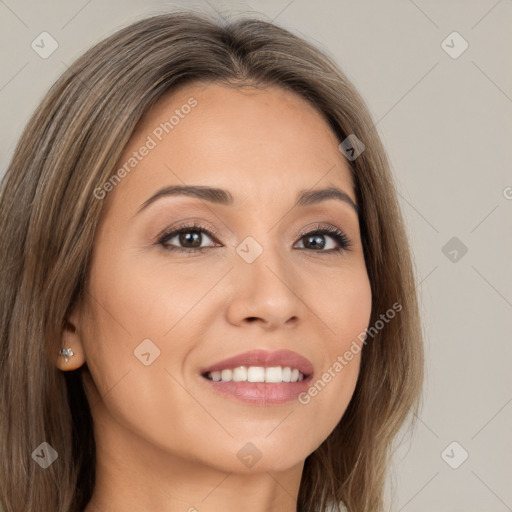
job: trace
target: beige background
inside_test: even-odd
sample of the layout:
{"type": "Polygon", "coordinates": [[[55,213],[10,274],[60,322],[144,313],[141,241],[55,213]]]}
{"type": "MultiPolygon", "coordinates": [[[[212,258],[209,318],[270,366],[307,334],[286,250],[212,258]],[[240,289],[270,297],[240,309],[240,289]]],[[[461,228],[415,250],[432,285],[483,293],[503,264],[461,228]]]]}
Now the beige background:
{"type": "MultiPolygon", "coordinates": [[[[427,351],[427,375],[423,406],[417,428],[397,451],[389,484],[397,488],[391,510],[405,512],[512,511],[512,371],[512,155],[512,0],[436,1],[431,0],[359,1],[315,1],[294,0],[238,2],[204,1],[197,2],[65,0],[46,1],[0,0],[0,104],[1,120],[0,157],[1,173],[5,171],[21,130],[47,89],[74,59],[92,44],[132,21],[180,5],[226,13],[249,12],[274,21],[313,41],[332,55],[360,91],[372,113],[390,157],[415,254],[427,351]],[[31,42],[45,30],[57,40],[59,47],[48,59],[43,59],[31,49],[31,42]],[[455,30],[470,44],[466,51],[454,60],[440,45],[455,30]],[[464,449],[470,456],[456,470],[449,466],[460,462],[464,449]],[[461,256],[462,243],[468,252],[461,256]]],[[[448,38],[452,52],[462,48],[461,39],[448,38]]]]}

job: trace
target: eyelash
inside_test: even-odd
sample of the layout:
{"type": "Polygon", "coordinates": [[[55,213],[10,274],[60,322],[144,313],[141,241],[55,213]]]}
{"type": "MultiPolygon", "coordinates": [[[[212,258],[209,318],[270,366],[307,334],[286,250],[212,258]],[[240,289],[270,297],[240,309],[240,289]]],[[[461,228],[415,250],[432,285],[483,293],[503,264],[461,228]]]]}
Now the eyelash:
{"type": "MultiPolygon", "coordinates": [[[[198,223],[194,222],[193,224],[179,227],[164,233],[158,239],[157,244],[162,246],[166,250],[182,253],[194,253],[201,252],[212,247],[192,248],[188,248],[174,247],[166,245],[167,241],[175,236],[185,232],[203,232],[211,238],[216,238],[217,232],[206,227],[198,223]]],[[[340,247],[336,249],[324,250],[319,250],[302,248],[309,252],[322,253],[330,255],[338,254],[347,251],[351,250],[352,242],[341,230],[335,227],[319,225],[313,230],[300,235],[299,240],[308,236],[315,235],[328,235],[337,241],[340,247]]]]}

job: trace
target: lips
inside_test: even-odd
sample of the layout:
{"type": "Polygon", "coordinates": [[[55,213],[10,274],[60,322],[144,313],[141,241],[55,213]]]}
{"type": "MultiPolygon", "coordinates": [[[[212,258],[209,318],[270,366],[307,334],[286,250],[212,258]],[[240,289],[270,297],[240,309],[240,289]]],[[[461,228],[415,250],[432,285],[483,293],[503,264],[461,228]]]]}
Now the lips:
{"type": "Polygon", "coordinates": [[[288,350],[267,351],[263,350],[253,350],[219,361],[201,370],[203,376],[210,372],[231,369],[241,366],[251,366],[274,367],[278,366],[295,368],[299,370],[306,378],[312,375],[314,371],[312,363],[306,358],[295,352],[288,350]]]}

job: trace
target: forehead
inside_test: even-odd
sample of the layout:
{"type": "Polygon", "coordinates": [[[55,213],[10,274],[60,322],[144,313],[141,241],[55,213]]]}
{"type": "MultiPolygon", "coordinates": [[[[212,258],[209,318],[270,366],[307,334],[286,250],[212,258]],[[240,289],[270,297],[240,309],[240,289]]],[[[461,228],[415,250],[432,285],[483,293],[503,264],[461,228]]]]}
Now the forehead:
{"type": "Polygon", "coordinates": [[[141,121],[118,161],[118,167],[129,169],[115,194],[119,194],[123,187],[123,195],[138,196],[166,185],[182,185],[195,184],[230,189],[236,199],[283,199],[288,189],[296,195],[296,191],[328,184],[341,186],[355,202],[350,169],[345,159],[338,149],[339,141],[322,115],[306,100],[293,92],[274,86],[256,88],[248,86],[235,88],[227,85],[197,83],[183,86],[161,97],[141,121]]]}

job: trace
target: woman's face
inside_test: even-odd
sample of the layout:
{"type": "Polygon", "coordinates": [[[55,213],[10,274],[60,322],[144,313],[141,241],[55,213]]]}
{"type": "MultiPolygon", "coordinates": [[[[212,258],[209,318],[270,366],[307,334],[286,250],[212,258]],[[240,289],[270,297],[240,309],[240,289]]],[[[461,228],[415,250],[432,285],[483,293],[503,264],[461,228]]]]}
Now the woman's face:
{"type": "MultiPolygon", "coordinates": [[[[81,343],[78,349],[86,361],[85,383],[94,421],[98,447],[117,454],[136,448],[141,465],[153,460],[154,454],[235,472],[278,470],[298,465],[326,439],[341,418],[354,392],[361,358],[353,343],[368,325],[371,309],[371,291],[363,254],[357,213],[349,201],[356,201],[347,163],[326,121],[306,101],[294,94],[275,87],[234,89],[216,84],[186,86],[161,99],[139,125],[118,163],[118,179],[96,192],[105,205],[96,233],[85,302],[71,315],[81,343]],[[270,380],[293,379],[293,368],[305,370],[305,380],[294,382],[218,382],[203,376],[204,371],[218,362],[253,350],[292,351],[311,363],[309,370],[300,359],[252,359],[220,364],[229,371],[237,366],[256,367],[246,371],[251,381],[265,374],[270,380]],[[350,199],[296,200],[301,194],[335,186],[350,199]],[[226,192],[201,196],[159,192],[173,186],[215,187],[226,192]],[[348,250],[336,233],[318,233],[324,228],[340,230],[350,242],[348,250]],[[351,361],[343,355],[352,348],[351,361]],[[316,391],[307,392],[318,381],[316,391]],[[184,227],[180,235],[171,232],[184,227]]],[[[236,370],[237,379],[246,373],[236,370]]]]}

